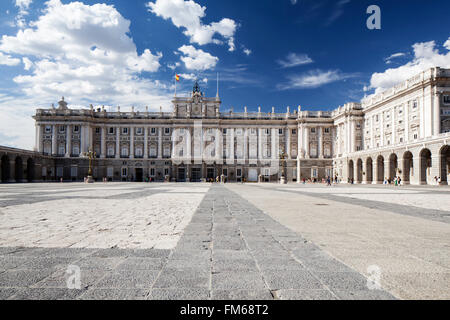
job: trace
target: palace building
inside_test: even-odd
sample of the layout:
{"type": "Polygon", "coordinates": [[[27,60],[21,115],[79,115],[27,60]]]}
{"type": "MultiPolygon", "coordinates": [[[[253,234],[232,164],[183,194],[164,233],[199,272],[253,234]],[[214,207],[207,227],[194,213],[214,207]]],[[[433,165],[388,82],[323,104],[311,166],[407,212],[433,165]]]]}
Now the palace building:
{"type": "Polygon", "coordinates": [[[327,177],[337,177],[343,182],[376,184],[398,176],[407,184],[434,184],[436,179],[442,184],[447,184],[450,171],[450,69],[431,68],[386,91],[357,103],[349,103],[332,111],[305,111],[299,107],[294,110],[287,108],[286,113],[263,113],[259,107],[258,112],[222,112],[219,94],[213,98],[205,97],[196,82],[190,97],[174,97],[172,112],[130,111],[122,111],[119,106],[115,112],[109,112],[105,108],[71,109],[63,98],[57,107],[37,110],[34,118],[36,122],[36,151],[20,155],[20,150],[0,148],[2,181],[49,180],[82,181],[88,170],[87,152],[91,150],[96,154],[93,173],[95,179],[100,181],[106,178],[110,181],[207,181],[222,176],[229,182],[280,181],[299,182],[304,179],[321,180],[327,177]]]}

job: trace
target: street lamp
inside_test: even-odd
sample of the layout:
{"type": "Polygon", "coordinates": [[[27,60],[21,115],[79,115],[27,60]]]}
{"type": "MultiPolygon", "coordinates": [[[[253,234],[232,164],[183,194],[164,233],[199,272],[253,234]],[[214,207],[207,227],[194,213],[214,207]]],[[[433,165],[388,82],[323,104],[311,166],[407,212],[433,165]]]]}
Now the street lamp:
{"type": "Polygon", "coordinates": [[[90,150],[89,151],[83,154],[86,158],[87,156],[89,160],[89,166],[87,183],[94,183],[93,172],[93,162],[96,156],[96,154],[94,151],[90,150]]]}

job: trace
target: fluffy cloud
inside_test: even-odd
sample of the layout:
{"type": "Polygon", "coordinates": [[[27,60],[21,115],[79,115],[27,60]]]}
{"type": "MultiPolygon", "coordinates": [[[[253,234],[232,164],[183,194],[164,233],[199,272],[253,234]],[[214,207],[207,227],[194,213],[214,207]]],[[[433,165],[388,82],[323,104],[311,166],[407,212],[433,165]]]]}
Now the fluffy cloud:
{"type": "Polygon", "coordinates": [[[8,141],[0,141],[0,143],[30,148],[34,138],[33,125],[26,129],[19,127],[10,132],[5,131],[7,119],[13,117],[13,113],[17,112],[17,100],[26,103],[27,109],[23,113],[30,121],[35,107],[49,107],[50,103],[64,95],[72,106],[85,106],[90,104],[121,105],[148,105],[154,110],[159,110],[160,105],[169,106],[172,87],[155,80],[141,77],[141,72],[156,72],[160,67],[161,53],[153,54],[149,49],[145,49],[142,54],[138,54],[136,46],[129,35],[130,21],[126,20],[113,6],[102,4],[86,5],[80,2],[73,2],[63,5],[60,0],[49,0],[37,21],[30,22],[27,28],[18,30],[15,36],[2,36],[0,43],[0,61],[18,65],[23,62],[27,74],[19,74],[13,78],[18,87],[14,92],[15,96],[0,98],[0,137],[9,136],[19,137],[8,141]],[[19,57],[22,59],[12,59],[10,55],[19,57]]]}
{"type": "Polygon", "coordinates": [[[450,39],[444,43],[444,48],[448,51],[444,53],[440,53],[436,45],[435,41],[421,43],[417,43],[412,46],[414,56],[412,60],[400,67],[388,69],[380,73],[374,73],[371,77],[370,85],[371,89],[375,89],[375,93],[379,93],[392,87],[401,82],[406,80],[423,71],[429,68],[434,67],[450,68],[450,39]]]}
{"type": "Polygon", "coordinates": [[[6,55],[1,52],[0,53],[0,65],[12,66],[16,66],[21,63],[21,60],[16,58],[12,58],[10,55],[6,55]]]}
{"type": "Polygon", "coordinates": [[[190,38],[190,43],[196,43],[200,45],[210,44],[208,43],[222,44],[224,40],[213,38],[216,34],[220,35],[229,46],[229,51],[235,51],[234,36],[237,28],[237,24],[234,20],[227,18],[223,18],[221,21],[212,23],[207,25],[202,24],[201,19],[205,17],[205,13],[206,7],[203,7],[191,0],[157,0],[154,2],[149,2],[147,5],[149,11],[162,18],[168,20],[170,19],[177,28],[183,28],[185,29],[183,33],[190,38]]]}
{"type": "Polygon", "coordinates": [[[15,6],[19,8],[19,12],[16,18],[16,23],[18,27],[24,27],[26,24],[24,17],[27,15],[28,15],[28,11],[27,11],[33,0],[15,0],[15,6]]]}
{"type": "Polygon", "coordinates": [[[214,68],[219,60],[219,59],[204,51],[200,49],[197,49],[190,45],[184,45],[178,49],[184,55],[180,58],[184,63],[186,68],[192,70],[200,70],[202,71],[214,68]]]}
{"type": "Polygon", "coordinates": [[[391,64],[394,59],[405,56],[405,53],[396,53],[391,55],[385,59],[386,64],[391,64]]]}
{"type": "Polygon", "coordinates": [[[289,53],[285,59],[283,59],[277,60],[277,63],[283,68],[289,68],[297,66],[302,65],[313,63],[313,61],[308,55],[304,54],[289,53]]]}
{"type": "Polygon", "coordinates": [[[293,75],[288,77],[290,81],[287,83],[278,85],[278,90],[299,89],[307,89],[316,88],[326,84],[351,78],[355,76],[354,74],[345,74],[337,70],[330,70],[326,71],[320,70],[314,70],[303,74],[297,75],[293,75]]]}

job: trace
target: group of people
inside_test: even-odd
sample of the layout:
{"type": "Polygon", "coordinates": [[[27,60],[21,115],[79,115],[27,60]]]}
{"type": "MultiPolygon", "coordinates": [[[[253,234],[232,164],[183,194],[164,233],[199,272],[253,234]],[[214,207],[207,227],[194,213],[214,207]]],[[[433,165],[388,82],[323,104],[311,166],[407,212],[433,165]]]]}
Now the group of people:
{"type": "Polygon", "coordinates": [[[388,179],[389,178],[385,177],[383,184],[387,185],[388,184],[394,184],[396,186],[400,186],[402,181],[401,177],[397,176],[392,179],[394,180],[388,179]]]}

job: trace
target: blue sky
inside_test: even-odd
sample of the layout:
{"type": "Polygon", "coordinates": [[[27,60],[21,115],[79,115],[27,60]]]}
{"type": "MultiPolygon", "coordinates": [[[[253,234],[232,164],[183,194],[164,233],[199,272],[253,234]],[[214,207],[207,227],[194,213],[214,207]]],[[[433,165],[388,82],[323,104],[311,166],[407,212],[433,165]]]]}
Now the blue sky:
{"type": "Polygon", "coordinates": [[[360,101],[363,97],[383,90],[430,66],[437,65],[450,68],[450,2],[414,0],[403,1],[327,0],[239,0],[216,1],[196,0],[105,0],[101,1],[83,0],[78,2],[66,0],[2,0],[0,7],[0,144],[28,148],[33,148],[34,126],[31,117],[37,107],[48,107],[62,96],[74,107],[98,105],[144,108],[147,104],[153,111],[162,106],[168,111],[174,91],[174,74],[183,76],[178,86],[178,95],[188,94],[193,84],[193,79],[198,78],[207,96],[216,96],[216,73],[220,74],[220,93],[223,103],[222,110],[242,111],[245,106],[254,111],[259,105],[267,112],[274,106],[278,112],[285,112],[287,105],[294,109],[299,105],[308,110],[330,110],[347,102],[360,101]],[[381,30],[368,30],[366,8],[373,3],[381,8],[381,30]]]}

